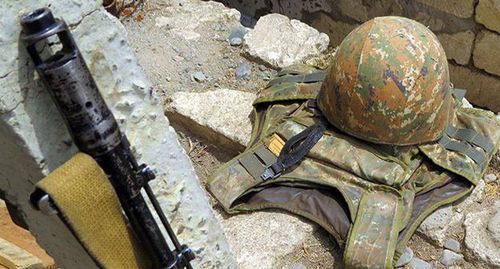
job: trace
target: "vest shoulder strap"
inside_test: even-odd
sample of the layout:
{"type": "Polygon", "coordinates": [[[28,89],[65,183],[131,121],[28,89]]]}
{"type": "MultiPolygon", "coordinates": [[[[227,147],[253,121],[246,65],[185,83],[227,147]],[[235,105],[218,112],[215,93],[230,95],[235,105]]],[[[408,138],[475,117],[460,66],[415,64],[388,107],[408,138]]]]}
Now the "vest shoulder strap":
{"type": "Polygon", "coordinates": [[[325,76],[325,72],[312,66],[305,65],[299,64],[301,65],[294,65],[286,68],[280,71],[275,78],[270,81],[265,88],[260,91],[258,98],[254,101],[254,106],[259,104],[293,100],[314,99],[318,93],[325,76]]]}

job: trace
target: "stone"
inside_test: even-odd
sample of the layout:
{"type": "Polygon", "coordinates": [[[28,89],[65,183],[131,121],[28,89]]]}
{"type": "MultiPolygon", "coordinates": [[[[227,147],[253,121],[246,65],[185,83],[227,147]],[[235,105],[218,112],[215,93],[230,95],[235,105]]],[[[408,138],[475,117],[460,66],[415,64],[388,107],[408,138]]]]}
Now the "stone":
{"type": "Polygon", "coordinates": [[[500,64],[498,64],[500,61],[500,35],[486,30],[483,30],[477,35],[473,55],[474,65],[479,68],[483,69],[491,74],[500,75],[500,64]]]}
{"type": "Polygon", "coordinates": [[[494,174],[486,174],[484,177],[485,184],[486,183],[491,183],[496,181],[497,180],[497,176],[494,174]]]}
{"type": "Polygon", "coordinates": [[[466,98],[462,98],[462,107],[465,108],[473,108],[473,106],[466,98]]]}
{"type": "Polygon", "coordinates": [[[469,31],[460,32],[452,34],[438,34],[437,36],[441,43],[445,51],[447,58],[453,60],[457,63],[462,65],[466,65],[468,63],[472,53],[472,48],[475,36],[474,32],[467,30],[469,31]]]}
{"type": "Polygon", "coordinates": [[[202,72],[200,71],[198,71],[192,74],[192,80],[199,82],[203,82],[207,80],[207,79],[206,75],[202,72]]]}
{"type": "Polygon", "coordinates": [[[347,35],[355,28],[360,24],[350,24],[345,22],[333,20],[330,16],[322,12],[315,16],[314,15],[313,21],[309,24],[313,27],[319,31],[326,33],[329,37],[331,45],[334,46],[338,46],[347,35]]]}
{"type": "Polygon", "coordinates": [[[439,16],[435,16],[425,11],[419,11],[414,15],[414,19],[419,22],[428,27],[433,31],[435,32],[442,31],[446,26],[446,24],[443,19],[439,16]]]}
{"type": "Polygon", "coordinates": [[[500,102],[496,101],[500,99],[500,79],[488,75],[473,71],[465,67],[449,64],[450,74],[450,81],[458,88],[466,89],[467,91],[466,97],[473,105],[489,109],[495,112],[500,112],[500,102]]]}
{"type": "Polygon", "coordinates": [[[242,39],[239,37],[234,37],[230,39],[229,42],[231,46],[240,46],[242,43],[242,39]]]}
{"type": "Polygon", "coordinates": [[[307,267],[301,263],[295,263],[291,265],[290,268],[291,269],[307,269],[307,267]]]}
{"type": "MultiPolygon", "coordinates": [[[[468,260],[472,260],[489,267],[500,267],[500,246],[499,242],[492,238],[495,236],[490,231],[488,226],[491,219],[497,217],[500,207],[500,202],[497,201],[493,206],[479,211],[468,213],[465,218],[464,224],[465,230],[465,254],[468,260]]],[[[497,220],[493,220],[493,225],[499,221],[497,220]]]]}
{"type": "Polygon", "coordinates": [[[246,79],[251,75],[252,69],[252,65],[247,62],[244,62],[238,66],[235,70],[235,74],[236,78],[241,79],[246,79]]]}
{"type": "Polygon", "coordinates": [[[447,239],[444,244],[444,248],[448,249],[456,253],[460,253],[460,249],[461,247],[460,242],[454,239],[447,239]]]}
{"type": "Polygon", "coordinates": [[[448,1],[434,0],[417,0],[417,1],[426,5],[437,9],[443,12],[454,15],[461,18],[468,18],[473,15],[474,7],[474,0],[452,0],[448,1]]]}
{"type": "Polygon", "coordinates": [[[445,249],[440,259],[440,261],[443,265],[447,266],[451,266],[452,265],[456,262],[463,259],[463,256],[447,249],[445,249]]]}
{"type": "Polygon", "coordinates": [[[427,262],[417,257],[415,257],[410,261],[409,266],[409,268],[412,269],[432,269],[432,265],[427,262]]]}
{"type": "Polygon", "coordinates": [[[252,110],[252,104],[257,95],[251,93],[227,89],[217,89],[217,90],[199,93],[175,92],[171,98],[172,100],[168,105],[166,113],[172,124],[184,127],[195,134],[203,137],[219,145],[225,146],[237,150],[243,150],[249,141],[251,133],[251,123],[248,117],[252,110]]]}
{"type": "Polygon", "coordinates": [[[444,207],[437,210],[426,218],[421,224],[417,230],[417,232],[421,234],[432,242],[436,245],[442,247],[444,243],[445,237],[446,232],[450,221],[453,215],[452,205],[449,205],[444,207]]]}
{"type": "Polygon", "coordinates": [[[273,212],[258,211],[248,214],[242,214],[234,215],[227,219],[223,220],[226,235],[230,242],[239,242],[239,244],[233,244],[232,249],[236,256],[239,268],[243,269],[264,268],[283,268],[275,265],[284,257],[293,253],[300,246],[312,238],[314,242],[319,242],[314,238],[313,231],[320,228],[315,224],[292,215],[273,212]],[[250,229],[250,227],[260,227],[257,229],[250,229]],[[273,238],[269,240],[263,238],[273,238]],[[262,243],[265,239],[265,244],[262,243]]]}
{"type": "Polygon", "coordinates": [[[486,185],[484,181],[483,180],[479,180],[477,184],[470,195],[469,195],[463,200],[459,200],[459,202],[454,204],[454,210],[459,213],[463,213],[465,211],[473,204],[481,200],[484,196],[485,189],[486,185]]]}
{"type": "Polygon", "coordinates": [[[248,31],[249,29],[240,25],[238,25],[231,28],[230,33],[228,39],[230,40],[234,38],[238,38],[243,39],[243,38],[248,31]]]}
{"type": "Polygon", "coordinates": [[[201,36],[198,29],[201,25],[213,22],[217,22],[223,19],[230,19],[239,20],[240,14],[237,10],[233,9],[224,8],[224,4],[212,1],[205,2],[189,1],[185,1],[182,7],[182,13],[177,13],[178,9],[175,5],[169,6],[165,10],[170,16],[159,16],[155,18],[155,23],[156,27],[159,27],[170,33],[181,37],[189,41],[194,41],[199,40],[201,36]]]}
{"type": "Polygon", "coordinates": [[[500,246],[500,210],[498,211],[497,211],[495,215],[488,221],[487,230],[491,235],[492,240],[494,241],[497,246],[500,246]]]}
{"type": "Polygon", "coordinates": [[[475,17],[476,21],[482,24],[487,28],[494,31],[500,33],[500,0],[480,0],[476,7],[476,13],[475,17]]]}
{"type": "Polygon", "coordinates": [[[397,267],[401,267],[409,263],[413,259],[414,255],[414,253],[412,249],[408,247],[406,247],[403,253],[395,264],[394,267],[399,268],[397,267]]]}
{"type": "Polygon", "coordinates": [[[284,67],[305,61],[306,59],[318,56],[327,49],[329,43],[329,39],[327,35],[319,32],[315,29],[295,19],[290,20],[288,17],[278,14],[269,14],[261,17],[254,28],[247,33],[244,38],[244,42],[245,52],[251,57],[257,58],[275,67],[284,67]]]}
{"type": "Polygon", "coordinates": [[[372,18],[380,16],[385,16],[389,14],[393,16],[398,16],[402,15],[403,5],[399,4],[395,5],[393,1],[376,1],[368,3],[362,0],[342,0],[336,1],[338,4],[338,8],[341,10],[342,14],[354,19],[359,22],[364,22],[372,18]]]}
{"type": "Polygon", "coordinates": [[[266,70],[265,71],[261,71],[257,73],[258,77],[259,77],[266,81],[270,80],[272,76],[272,73],[270,71],[266,70]]]}
{"type": "Polygon", "coordinates": [[[211,268],[223,264],[234,268],[236,264],[219,222],[215,217],[196,176],[191,163],[178,141],[176,133],[165,118],[158,98],[152,94],[151,84],[138,64],[133,51],[127,44],[126,33],[120,21],[101,8],[101,1],[82,0],[75,2],[44,0],[29,0],[25,1],[8,1],[8,5],[0,4],[0,26],[0,49],[4,52],[0,56],[0,134],[0,156],[0,193],[5,193],[5,198],[21,211],[38,243],[52,256],[61,268],[88,269],[99,268],[59,218],[46,216],[32,208],[27,198],[34,189],[34,184],[71,157],[77,150],[55,105],[38,77],[34,76],[33,65],[19,41],[20,26],[18,15],[42,6],[50,6],[56,17],[61,17],[71,26],[73,35],[105,100],[132,144],[133,151],[140,163],[147,163],[156,170],[157,179],[151,181],[151,186],[180,241],[190,246],[198,255],[192,266],[202,268],[211,268]]]}

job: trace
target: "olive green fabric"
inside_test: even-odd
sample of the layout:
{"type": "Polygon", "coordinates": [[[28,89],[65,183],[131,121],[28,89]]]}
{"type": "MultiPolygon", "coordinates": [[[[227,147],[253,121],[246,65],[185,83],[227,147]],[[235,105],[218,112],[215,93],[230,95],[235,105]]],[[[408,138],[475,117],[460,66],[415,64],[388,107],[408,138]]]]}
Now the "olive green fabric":
{"type": "MultiPolygon", "coordinates": [[[[316,108],[310,104],[310,100],[315,99],[321,86],[321,81],[293,82],[281,79],[280,83],[273,83],[261,91],[254,104],[253,117],[255,121],[250,145],[245,151],[221,167],[209,178],[208,188],[228,213],[245,212],[264,209],[281,209],[307,218],[317,223],[332,235],[340,245],[345,248],[344,259],[347,268],[391,268],[394,261],[398,259],[407,242],[418,226],[427,216],[438,208],[457,200],[469,193],[485,171],[486,166],[500,145],[500,125],[490,113],[476,109],[458,109],[450,122],[453,128],[463,130],[464,135],[458,136],[450,132],[449,138],[460,143],[466,143],[484,155],[484,164],[480,164],[459,151],[448,150],[438,142],[416,146],[392,146],[368,143],[346,134],[329,125],[323,136],[300,163],[274,180],[263,181],[258,177],[273,158],[268,158],[272,153],[264,148],[275,135],[286,141],[318,121],[319,114],[316,108]]],[[[280,71],[279,76],[300,76],[304,74],[319,74],[317,68],[301,65],[280,71]]]]}

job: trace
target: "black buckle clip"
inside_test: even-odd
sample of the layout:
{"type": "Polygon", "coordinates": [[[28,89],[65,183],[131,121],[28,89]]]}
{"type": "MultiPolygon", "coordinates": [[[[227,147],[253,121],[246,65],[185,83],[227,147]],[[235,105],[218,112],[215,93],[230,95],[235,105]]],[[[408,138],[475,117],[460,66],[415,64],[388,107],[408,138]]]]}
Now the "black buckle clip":
{"type": "Polygon", "coordinates": [[[261,173],[260,178],[264,181],[277,178],[282,175],[284,168],[282,164],[277,162],[269,166],[261,173]]]}

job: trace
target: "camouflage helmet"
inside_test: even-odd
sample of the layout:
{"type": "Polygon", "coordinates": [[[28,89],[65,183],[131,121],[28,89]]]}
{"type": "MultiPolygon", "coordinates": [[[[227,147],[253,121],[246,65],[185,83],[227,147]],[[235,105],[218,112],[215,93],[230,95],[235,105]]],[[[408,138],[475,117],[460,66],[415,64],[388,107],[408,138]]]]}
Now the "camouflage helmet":
{"type": "Polygon", "coordinates": [[[391,16],[375,18],[354,29],[341,43],[328,70],[318,97],[318,106],[329,122],[341,130],[353,136],[373,143],[399,145],[411,145],[437,140],[443,133],[453,108],[452,90],[450,86],[447,60],[445,53],[436,36],[422,24],[406,18],[391,16]]]}

